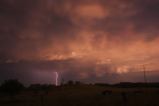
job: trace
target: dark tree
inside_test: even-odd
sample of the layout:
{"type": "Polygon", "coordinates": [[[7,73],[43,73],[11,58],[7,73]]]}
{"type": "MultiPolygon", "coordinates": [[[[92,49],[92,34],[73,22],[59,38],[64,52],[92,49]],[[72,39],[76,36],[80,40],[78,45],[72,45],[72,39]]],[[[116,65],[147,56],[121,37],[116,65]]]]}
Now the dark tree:
{"type": "Polygon", "coordinates": [[[74,81],[70,80],[67,82],[67,85],[74,85],[74,81]]]}
{"type": "Polygon", "coordinates": [[[24,87],[22,83],[17,80],[6,80],[5,82],[4,80],[4,84],[3,82],[0,88],[1,92],[4,94],[12,96],[17,94],[24,89],[24,87]]]}
{"type": "Polygon", "coordinates": [[[75,81],[75,85],[80,85],[83,84],[79,81],[75,81]]]}

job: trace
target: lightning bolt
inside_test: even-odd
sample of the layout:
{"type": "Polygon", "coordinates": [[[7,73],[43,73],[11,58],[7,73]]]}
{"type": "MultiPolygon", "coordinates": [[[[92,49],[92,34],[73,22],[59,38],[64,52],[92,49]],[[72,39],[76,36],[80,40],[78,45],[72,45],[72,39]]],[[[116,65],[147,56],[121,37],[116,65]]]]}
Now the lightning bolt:
{"type": "Polygon", "coordinates": [[[54,72],[55,74],[55,85],[58,86],[58,76],[59,78],[58,72],[54,72]]]}

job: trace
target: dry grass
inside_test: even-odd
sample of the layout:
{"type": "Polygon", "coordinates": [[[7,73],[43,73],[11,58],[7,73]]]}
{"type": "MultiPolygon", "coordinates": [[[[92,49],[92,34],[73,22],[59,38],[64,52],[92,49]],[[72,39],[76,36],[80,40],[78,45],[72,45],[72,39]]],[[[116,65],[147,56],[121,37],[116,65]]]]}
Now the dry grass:
{"type": "Polygon", "coordinates": [[[149,88],[113,88],[109,87],[91,86],[66,86],[68,87],[57,88],[53,90],[52,90],[47,94],[43,94],[43,92],[40,93],[42,94],[35,94],[31,92],[26,91],[12,98],[11,98],[7,96],[1,96],[0,99],[0,106],[159,106],[158,97],[159,99],[159,89],[149,88]],[[105,90],[111,90],[112,92],[111,94],[107,94],[103,95],[102,92],[105,90]],[[127,100],[128,101],[124,101],[122,96],[121,93],[124,92],[125,92],[127,100]]]}

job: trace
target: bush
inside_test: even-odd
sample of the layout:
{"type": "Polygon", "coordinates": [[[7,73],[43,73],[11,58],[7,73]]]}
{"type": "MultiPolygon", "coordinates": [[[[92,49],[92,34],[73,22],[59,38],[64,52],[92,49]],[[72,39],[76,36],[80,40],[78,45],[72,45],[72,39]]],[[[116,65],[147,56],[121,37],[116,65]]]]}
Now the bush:
{"type": "Polygon", "coordinates": [[[0,88],[1,92],[8,95],[15,95],[24,89],[24,87],[22,83],[21,83],[17,80],[6,80],[5,82],[4,80],[4,84],[3,82],[0,88]]]}

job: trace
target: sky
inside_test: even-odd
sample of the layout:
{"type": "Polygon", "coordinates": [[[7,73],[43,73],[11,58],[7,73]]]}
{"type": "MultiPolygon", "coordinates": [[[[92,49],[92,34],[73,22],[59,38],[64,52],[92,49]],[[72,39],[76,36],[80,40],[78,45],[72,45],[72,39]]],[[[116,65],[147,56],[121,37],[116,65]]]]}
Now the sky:
{"type": "Polygon", "coordinates": [[[72,80],[77,80],[90,83],[100,82],[105,83],[128,82],[143,82],[143,67],[145,67],[148,81],[153,82],[159,81],[159,46],[159,21],[158,23],[159,15],[159,0],[0,0],[0,82],[7,79],[18,79],[27,84],[34,83],[55,83],[56,77],[55,73],[59,73],[59,84],[62,79],[65,81],[72,80]]]}

